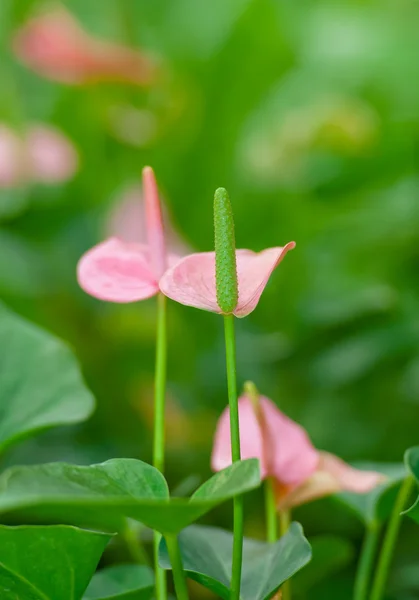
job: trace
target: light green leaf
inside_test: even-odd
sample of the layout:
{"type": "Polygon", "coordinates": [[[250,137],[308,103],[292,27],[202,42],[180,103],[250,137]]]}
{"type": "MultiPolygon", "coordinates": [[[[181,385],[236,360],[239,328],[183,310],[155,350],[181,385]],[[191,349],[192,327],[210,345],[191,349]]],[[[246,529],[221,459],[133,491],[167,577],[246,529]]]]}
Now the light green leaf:
{"type": "MultiPolygon", "coordinates": [[[[293,522],[286,535],[274,544],[247,539],[244,540],[241,591],[241,600],[268,600],[282,585],[311,560],[311,548],[303,533],[301,525],[293,522]]],[[[179,541],[184,567],[188,577],[198,582],[225,600],[229,600],[231,575],[233,534],[218,528],[194,525],[184,530],[179,537],[179,541]]],[[[160,546],[159,559],[160,565],[167,570],[171,568],[167,550],[163,539],[160,546]]]]}
{"type": "MultiPolygon", "coordinates": [[[[417,484],[419,484],[419,446],[417,446],[407,450],[405,454],[405,463],[408,470],[414,478],[417,484]]],[[[406,510],[404,514],[406,514],[415,521],[419,524],[419,496],[417,496],[415,502],[411,507],[406,510]]],[[[416,493],[417,495],[417,488],[416,493]]]]}
{"type": "Polygon", "coordinates": [[[106,534],[78,529],[73,527],[61,526],[28,526],[12,527],[0,526],[0,596],[2,600],[80,600],[96,568],[102,554],[111,536],[106,534]]]}
{"type": "Polygon", "coordinates": [[[387,477],[387,480],[369,492],[362,494],[358,494],[350,492],[344,492],[334,496],[340,501],[351,509],[363,523],[370,524],[376,521],[381,522],[386,520],[390,515],[397,493],[402,482],[406,475],[406,469],[403,464],[379,463],[363,463],[355,465],[363,469],[377,471],[387,477]]]}
{"type": "Polygon", "coordinates": [[[126,564],[108,567],[97,572],[93,577],[88,587],[84,596],[84,600],[148,600],[152,597],[154,590],[154,574],[150,567],[143,565],[126,564]]]}
{"type": "Polygon", "coordinates": [[[255,488],[260,484],[259,465],[258,460],[252,459],[238,462],[217,473],[206,482],[189,498],[170,498],[167,484],[162,474],[155,468],[141,461],[130,459],[114,459],[98,465],[80,466],[58,463],[35,466],[12,467],[0,477],[0,512],[8,517],[15,516],[49,522],[73,523],[119,530],[123,526],[124,518],[129,517],[163,533],[177,533],[219,504],[237,495],[255,488]]]}
{"type": "Polygon", "coordinates": [[[56,425],[76,423],[86,419],[94,410],[94,398],[84,384],[75,358],[66,345],[55,337],[17,316],[0,304],[0,339],[3,349],[0,355],[0,452],[12,443],[37,431],[56,425]]]}

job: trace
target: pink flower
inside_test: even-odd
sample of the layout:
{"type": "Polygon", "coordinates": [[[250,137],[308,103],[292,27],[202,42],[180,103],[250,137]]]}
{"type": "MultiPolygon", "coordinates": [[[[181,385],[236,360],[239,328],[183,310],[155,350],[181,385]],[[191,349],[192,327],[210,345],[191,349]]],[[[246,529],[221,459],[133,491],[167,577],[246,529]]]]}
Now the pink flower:
{"type": "Polygon", "coordinates": [[[77,272],[79,284],[87,293],[101,300],[120,303],[126,303],[138,301],[151,297],[159,292],[159,279],[165,271],[167,266],[177,261],[177,257],[166,253],[164,233],[161,210],[157,186],[153,170],[149,167],[145,167],[143,171],[143,182],[147,231],[147,244],[133,243],[128,243],[114,237],[110,238],[89,250],[79,261],[77,272]]]}
{"type": "MultiPolygon", "coordinates": [[[[217,304],[215,274],[215,252],[210,252],[189,255],[177,262],[173,267],[168,269],[160,281],[160,289],[168,297],[182,304],[217,313],[223,313],[217,304]]],[[[267,284],[271,274],[285,256],[287,252],[295,247],[295,243],[291,242],[282,247],[269,248],[258,253],[247,250],[236,250],[236,254],[238,285],[238,303],[233,313],[236,317],[244,317],[255,309],[262,293],[267,284]]]]}
{"type": "Polygon", "coordinates": [[[10,188],[37,182],[54,184],[68,180],[74,175],[78,165],[78,157],[76,151],[70,141],[58,130],[49,126],[38,124],[28,126],[21,136],[5,125],[0,125],[0,187],[10,188]]]}
{"type": "MultiPolygon", "coordinates": [[[[286,509],[329,494],[344,490],[360,493],[365,493],[381,483],[383,476],[379,473],[354,469],[333,455],[315,449],[304,429],[281,412],[271,400],[261,395],[256,402],[249,395],[245,394],[239,398],[239,412],[241,455],[242,459],[255,457],[260,460],[261,478],[272,477],[275,481],[276,494],[279,509],[286,509]]],[[[229,407],[222,414],[217,425],[211,463],[213,470],[218,471],[231,464],[229,407]]]]}
{"type": "Polygon", "coordinates": [[[83,31],[77,22],[64,7],[58,7],[52,11],[33,18],[20,29],[15,36],[13,45],[16,56],[26,65],[42,76],[67,84],[83,84],[91,82],[104,81],[126,82],[141,85],[148,85],[154,75],[150,60],[138,52],[122,46],[93,38],[83,31]]]}

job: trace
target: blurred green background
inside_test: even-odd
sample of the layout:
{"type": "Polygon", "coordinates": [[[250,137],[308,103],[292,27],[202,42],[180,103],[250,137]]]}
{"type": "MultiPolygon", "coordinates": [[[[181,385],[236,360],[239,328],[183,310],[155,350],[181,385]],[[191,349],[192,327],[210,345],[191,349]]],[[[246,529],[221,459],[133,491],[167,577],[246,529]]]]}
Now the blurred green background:
{"type": "MultiPolygon", "coordinates": [[[[90,34],[139,48],[155,56],[161,75],[147,88],[118,84],[66,86],[43,79],[17,61],[10,49],[13,33],[41,4],[32,0],[0,0],[0,120],[18,129],[33,120],[58,126],[74,142],[81,160],[77,175],[65,185],[0,190],[0,295],[11,308],[69,341],[81,361],[86,380],[98,399],[97,415],[84,427],[45,434],[8,455],[6,462],[33,462],[64,459],[87,463],[124,455],[150,461],[155,300],[129,305],[103,304],[80,291],[74,273],[80,255],[107,235],[109,215],[125,189],[139,180],[142,166],[153,165],[173,223],[186,245],[199,251],[212,249],[212,195],[218,185],[228,188],[235,210],[237,246],[257,250],[295,240],[297,245],[274,274],[254,314],[237,322],[239,383],[251,379],[287,413],[306,427],[316,446],[349,460],[401,461],[405,448],[418,444],[419,394],[419,72],[418,1],[412,0],[293,1],[289,0],[70,0],[66,5],[90,34]]],[[[169,340],[167,477],[174,487],[189,474],[207,477],[215,421],[226,403],[222,323],[217,316],[169,303],[169,340]]],[[[342,533],[353,541],[356,554],[363,531],[324,500],[296,512],[308,534],[342,533]]],[[[310,598],[350,598],[351,561],[345,569],[310,592],[310,598]]],[[[409,565],[419,560],[416,526],[406,523],[397,559],[409,565]]],[[[400,592],[400,587],[414,588],[419,582],[405,566],[406,575],[395,574],[389,598],[417,598],[418,591],[400,592]]],[[[248,534],[263,536],[263,515],[257,494],[248,501],[248,534]]],[[[207,521],[229,527],[231,506],[213,512],[207,521]]]]}

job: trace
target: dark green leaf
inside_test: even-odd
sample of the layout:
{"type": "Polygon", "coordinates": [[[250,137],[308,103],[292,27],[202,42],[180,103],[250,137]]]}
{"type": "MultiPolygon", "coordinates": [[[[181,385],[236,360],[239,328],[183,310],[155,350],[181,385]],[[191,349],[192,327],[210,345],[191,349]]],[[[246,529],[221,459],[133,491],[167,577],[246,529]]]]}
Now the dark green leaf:
{"type": "Polygon", "coordinates": [[[304,593],[309,590],[322,581],[344,568],[352,559],[354,555],[354,548],[348,540],[340,537],[328,535],[311,538],[310,542],[312,549],[312,560],[305,568],[297,573],[293,582],[293,590],[297,593],[304,593]]]}
{"type": "Polygon", "coordinates": [[[381,522],[386,520],[389,516],[393,506],[395,498],[401,483],[406,475],[406,469],[403,464],[379,463],[363,463],[355,466],[363,469],[379,471],[388,478],[383,484],[364,494],[359,494],[348,492],[339,493],[336,498],[352,510],[364,524],[369,524],[375,521],[381,522]]]}
{"type": "Polygon", "coordinates": [[[120,529],[126,516],[164,533],[177,533],[219,504],[237,495],[257,487],[260,483],[259,464],[256,458],[238,462],[216,474],[206,482],[189,498],[170,498],[167,483],[159,471],[146,463],[132,459],[114,459],[101,464],[89,466],[78,466],[61,463],[54,463],[36,466],[14,467],[5,472],[0,479],[0,512],[9,516],[13,515],[48,522],[61,522],[120,529]]]}
{"type": "Polygon", "coordinates": [[[111,536],[101,533],[83,530],[68,526],[30,526],[10,527],[0,526],[0,596],[2,600],[80,600],[96,568],[102,554],[111,536]]]}
{"type": "Polygon", "coordinates": [[[108,567],[97,572],[93,577],[88,587],[84,596],[84,600],[148,600],[152,597],[154,589],[154,575],[152,570],[149,566],[141,565],[128,564],[108,567]]]}
{"type": "Polygon", "coordinates": [[[86,419],[94,409],[94,399],[84,384],[75,358],[65,344],[51,335],[12,313],[0,304],[0,338],[3,349],[0,356],[0,450],[21,438],[40,430],[57,425],[75,423],[86,419]]]}
{"type": "MultiPolygon", "coordinates": [[[[311,548],[303,533],[302,526],[293,522],[289,531],[281,540],[273,544],[248,539],[244,539],[241,600],[267,600],[278,590],[280,586],[308,563],[311,558],[311,548]]],[[[218,528],[194,525],[184,530],[179,537],[179,541],[185,570],[188,576],[209,589],[223,599],[228,600],[230,596],[229,590],[231,577],[233,534],[218,528]]],[[[163,539],[160,548],[159,561],[164,569],[171,569],[166,546],[163,539]]]]}

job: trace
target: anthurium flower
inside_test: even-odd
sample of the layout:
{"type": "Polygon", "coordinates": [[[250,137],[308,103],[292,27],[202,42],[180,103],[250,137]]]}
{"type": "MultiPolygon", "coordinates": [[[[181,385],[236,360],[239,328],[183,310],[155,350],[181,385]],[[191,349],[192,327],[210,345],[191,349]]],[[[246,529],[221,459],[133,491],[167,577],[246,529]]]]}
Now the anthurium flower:
{"type": "MultiPolygon", "coordinates": [[[[192,254],[182,259],[166,271],[160,282],[160,289],[165,295],[174,300],[185,305],[221,314],[223,312],[218,305],[217,300],[215,273],[215,252],[205,252],[192,254]]],[[[244,317],[255,309],[273,271],[277,267],[288,251],[295,247],[295,243],[291,242],[282,247],[269,248],[258,253],[244,249],[236,250],[236,256],[238,287],[238,301],[233,313],[236,317],[244,317]]]]}
{"type": "Polygon", "coordinates": [[[143,171],[143,185],[145,200],[146,226],[147,232],[147,244],[133,243],[128,243],[115,237],[110,238],[89,250],[79,261],[77,272],[79,285],[89,294],[101,300],[119,303],[128,303],[142,300],[153,296],[159,292],[159,281],[167,266],[177,261],[178,257],[166,253],[162,215],[157,186],[153,170],[149,167],[145,167],[143,171]]]}
{"type": "Polygon", "coordinates": [[[16,56],[26,65],[39,74],[50,79],[67,84],[82,84],[100,81],[126,82],[141,85],[148,85],[154,75],[154,70],[149,59],[139,52],[117,44],[99,40],[86,33],[68,11],[60,6],[48,12],[43,13],[31,19],[16,33],[13,45],[16,56]]]}
{"type": "MultiPolygon", "coordinates": [[[[311,442],[305,430],[298,424],[283,414],[271,400],[264,396],[258,396],[257,401],[247,393],[239,397],[239,412],[241,455],[243,459],[250,458],[259,458],[260,462],[262,479],[269,477],[274,478],[278,509],[287,509],[320,497],[344,490],[360,493],[367,492],[383,481],[383,476],[379,473],[354,469],[335,456],[325,452],[318,451],[311,442]]],[[[218,471],[231,464],[230,439],[230,416],[228,406],[219,419],[216,431],[211,463],[213,470],[218,471]]]]}
{"type": "Polygon", "coordinates": [[[49,125],[41,124],[29,124],[22,133],[17,133],[6,125],[0,124],[0,187],[11,188],[37,182],[51,184],[63,182],[71,178],[77,169],[78,163],[77,153],[72,143],[63,133],[49,125]]]}

